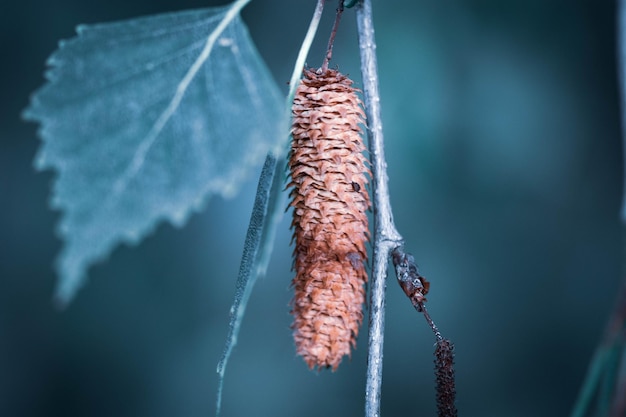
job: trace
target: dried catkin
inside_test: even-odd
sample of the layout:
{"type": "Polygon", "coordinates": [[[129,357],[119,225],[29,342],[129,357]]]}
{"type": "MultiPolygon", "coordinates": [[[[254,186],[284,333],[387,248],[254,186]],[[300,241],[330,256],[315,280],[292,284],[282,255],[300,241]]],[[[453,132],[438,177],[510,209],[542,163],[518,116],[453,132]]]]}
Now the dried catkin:
{"type": "Polygon", "coordinates": [[[289,162],[291,174],[290,191],[295,245],[294,254],[294,267],[296,275],[293,281],[295,292],[292,309],[294,337],[298,355],[302,356],[310,368],[337,368],[343,356],[349,354],[354,345],[363,316],[362,308],[365,296],[364,284],[367,280],[365,265],[367,259],[366,244],[369,236],[366,212],[370,205],[367,189],[369,170],[363,152],[365,148],[361,136],[365,115],[351,80],[336,70],[317,71],[307,69],[296,92],[293,106],[292,147],[289,162]]]}
{"type": "Polygon", "coordinates": [[[456,408],[455,401],[456,392],[455,385],[454,360],[454,347],[450,340],[442,338],[436,342],[435,359],[436,389],[437,390],[436,397],[439,417],[457,417],[458,413],[456,408]]]}

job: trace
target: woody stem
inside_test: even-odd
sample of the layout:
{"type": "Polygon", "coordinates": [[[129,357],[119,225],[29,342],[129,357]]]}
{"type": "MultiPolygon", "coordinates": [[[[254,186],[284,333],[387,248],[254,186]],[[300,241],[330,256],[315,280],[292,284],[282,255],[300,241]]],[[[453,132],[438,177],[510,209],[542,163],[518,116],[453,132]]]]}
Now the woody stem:
{"type": "Polygon", "coordinates": [[[369,331],[368,340],[368,364],[366,390],[365,417],[380,417],[380,399],[382,383],[382,367],[385,299],[385,285],[388,261],[392,250],[402,244],[402,238],[396,229],[393,220],[387,183],[386,164],[384,153],[384,142],[379,94],[377,64],[375,52],[376,47],[372,17],[371,0],[362,0],[356,10],[362,78],[368,126],[369,149],[372,166],[372,174],[374,217],[374,246],[373,267],[370,285],[369,331]]]}
{"type": "Polygon", "coordinates": [[[334,42],[344,8],[344,0],[339,0],[339,4],[336,12],[336,16],[335,20],[330,36],[328,44],[327,49],[326,55],[321,68],[323,72],[327,72],[329,63],[332,57],[332,53],[334,42]]]}

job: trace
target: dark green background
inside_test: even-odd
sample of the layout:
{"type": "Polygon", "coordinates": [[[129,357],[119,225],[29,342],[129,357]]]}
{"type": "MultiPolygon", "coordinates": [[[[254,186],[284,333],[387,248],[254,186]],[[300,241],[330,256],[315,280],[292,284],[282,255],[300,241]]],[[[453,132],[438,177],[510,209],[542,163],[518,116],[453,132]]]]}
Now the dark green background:
{"type": "MultiPolygon", "coordinates": [[[[619,218],[622,172],[615,52],[615,5],[613,1],[525,0],[423,0],[373,1],[391,195],[397,225],[432,285],[428,308],[441,329],[456,345],[458,405],[461,416],[564,416],[569,412],[613,302],[621,273],[622,245],[619,218]]],[[[119,247],[108,261],[91,269],[89,282],[66,312],[55,311],[51,300],[55,279],[51,264],[61,245],[53,230],[60,214],[46,209],[53,173],[34,173],[32,163],[38,144],[35,125],[22,123],[19,115],[32,91],[41,85],[45,60],[61,38],[73,37],[75,25],[212,5],[212,1],[24,0],[2,4],[0,19],[2,65],[0,85],[0,416],[211,416],[215,405],[216,367],[227,330],[227,319],[256,180],[251,177],[236,199],[214,199],[180,231],[165,224],[137,248],[119,247]]],[[[269,273],[257,285],[226,377],[223,416],[362,416],[365,378],[366,330],[362,330],[358,348],[337,372],[310,372],[295,354],[289,324],[291,250],[288,214],[280,225],[269,273]]],[[[432,335],[391,277],[389,281],[382,407],[383,416],[435,416],[432,335]]],[[[314,1],[254,1],[243,16],[283,91],[314,6],[314,1]]],[[[347,10],[339,33],[333,63],[360,82],[353,10],[347,10]]],[[[308,64],[320,64],[335,5],[331,0],[308,64]]]]}

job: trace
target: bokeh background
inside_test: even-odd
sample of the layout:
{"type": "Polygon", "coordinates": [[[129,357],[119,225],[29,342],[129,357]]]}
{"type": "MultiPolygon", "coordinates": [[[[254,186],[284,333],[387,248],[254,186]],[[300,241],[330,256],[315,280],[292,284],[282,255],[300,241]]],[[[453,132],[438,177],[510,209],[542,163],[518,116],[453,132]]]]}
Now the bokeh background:
{"type": "MultiPolygon", "coordinates": [[[[462,416],[564,416],[569,412],[614,301],[622,272],[622,242],[619,219],[623,172],[616,79],[615,1],[529,0],[403,0],[388,2],[373,0],[391,197],[397,225],[432,286],[428,308],[442,331],[456,343],[458,406],[462,416]]],[[[54,50],[59,39],[72,37],[76,25],[225,3],[208,0],[92,0],[23,0],[3,3],[0,21],[0,231],[0,416],[112,416],[189,417],[214,415],[217,377],[215,371],[227,331],[228,314],[257,179],[251,177],[235,199],[214,198],[180,230],[164,224],[138,247],[119,247],[107,261],[91,269],[89,282],[66,311],[57,311],[51,301],[56,278],[51,265],[62,244],[53,231],[60,214],[46,208],[54,174],[33,172],[32,163],[37,147],[36,126],[19,120],[30,93],[42,84],[45,58],[54,50]]],[[[359,347],[337,372],[311,372],[295,354],[289,324],[291,247],[288,214],[280,224],[268,275],[257,283],[226,377],[223,416],[357,416],[363,414],[367,329],[362,329],[359,347]]],[[[404,297],[391,274],[388,289],[382,409],[383,416],[435,416],[432,333],[404,297]]],[[[314,6],[314,1],[256,0],[244,10],[244,18],[283,91],[314,6]]],[[[333,62],[360,83],[354,11],[346,11],[338,37],[333,62]]],[[[331,0],[308,63],[320,64],[336,5],[331,0]]]]}

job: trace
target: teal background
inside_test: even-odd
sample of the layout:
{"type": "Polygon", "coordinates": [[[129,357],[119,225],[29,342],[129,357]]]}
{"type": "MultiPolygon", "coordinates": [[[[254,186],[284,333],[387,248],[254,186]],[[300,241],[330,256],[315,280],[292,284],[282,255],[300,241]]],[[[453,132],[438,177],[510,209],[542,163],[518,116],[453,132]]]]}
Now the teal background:
{"type": "MultiPolygon", "coordinates": [[[[397,226],[431,285],[428,307],[438,326],[456,345],[458,407],[462,416],[564,416],[570,411],[593,350],[601,335],[622,275],[622,243],[619,219],[622,167],[615,51],[615,1],[463,0],[385,2],[373,0],[390,191],[397,226]]],[[[217,364],[227,331],[227,319],[256,182],[252,177],[232,200],[214,199],[181,230],[164,224],[138,247],[119,247],[108,261],[91,268],[89,282],[66,311],[57,311],[51,303],[55,279],[51,263],[62,245],[53,230],[60,214],[46,208],[54,174],[33,172],[32,163],[38,144],[35,125],[23,123],[19,115],[32,91],[42,84],[45,58],[54,50],[59,39],[73,37],[76,24],[101,22],[217,4],[210,1],[27,1],[4,3],[0,15],[0,50],[3,56],[0,103],[0,416],[206,416],[214,414],[217,364]]],[[[334,372],[311,372],[295,354],[289,324],[291,253],[288,214],[280,224],[268,275],[257,283],[226,377],[223,416],[362,416],[366,360],[366,328],[362,329],[358,349],[334,372]]],[[[388,289],[382,409],[383,416],[435,416],[432,334],[390,275],[388,289]]],[[[243,15],[283,92],[314,6],[314,1],[253,1],[243,15]]],[[[345,11],[332,62],[361,85],[353,10],[345,11]]],[[[330,1],[308,64],[319,66],[332,22],[334,3],[330,1]]]]}

